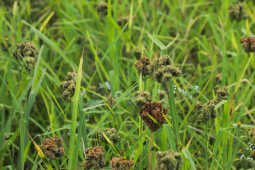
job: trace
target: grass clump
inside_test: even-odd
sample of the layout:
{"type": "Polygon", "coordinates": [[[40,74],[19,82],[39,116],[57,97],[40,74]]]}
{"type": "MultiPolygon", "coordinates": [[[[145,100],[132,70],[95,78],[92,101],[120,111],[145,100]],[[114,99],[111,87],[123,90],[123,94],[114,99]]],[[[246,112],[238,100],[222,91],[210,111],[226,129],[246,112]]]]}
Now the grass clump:
{"type": "Polygon", "coordinates": [[[89,1],[61,1],[1,0],[0,5],[0,154],[0,169],[71,169],[129,169],[133,170],[174,169],[184,170],[209,169],[222,169],[226,170],[254,168],[254,133],[255,94],[254,53],[255,49],[254,26],[255,6],[254,1],[220,0],[139,1],[118,0],[105,1],[101,0],[89,1]]]}

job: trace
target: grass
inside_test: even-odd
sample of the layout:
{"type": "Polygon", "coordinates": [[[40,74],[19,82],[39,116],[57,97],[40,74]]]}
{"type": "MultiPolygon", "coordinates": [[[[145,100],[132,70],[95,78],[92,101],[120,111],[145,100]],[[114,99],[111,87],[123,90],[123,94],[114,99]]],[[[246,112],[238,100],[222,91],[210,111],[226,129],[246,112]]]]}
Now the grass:
{"type": "MultiPolygon", "coordinates": [[[[10,1],[2,0],[0,4],[0,65],[0,169],[82,169],[82,162],[86,158],[85,149],[102,144],[106,150],[104,156],[108,164],[113,156],[125,157],[129,160],[135,160],[132,169],[157,169],[156,151],[165,151],[170,149],[181,154],[182,165],[180,169],[238,169],[237,163],[242,154],[253,159],[254,155],[250,152],[248,143],[255,143],[255,138],[250,134],[255,127],[254,110],[255,73],[254,54],[245,52],[240,42],[241,37],[254,35],[255,14],[253,1],[242,1],[247,18],[239,21],[231,19],[229,15],[230,6],[237,4],[237,0],[216,1],[200,0],[157,1],[111,0],[106,1],[108,8],[105,16],[95,8],[100,1],[75,0],[77,1],[59,0],[32,1],[28,0],[10,1]],[[136,70],[135,63],[142,56],[147,56],[152,60],[157,56],[170,56],[174,64],[183,70],[181,75],[167,82],[167,97],[162,101],[163,107],[167,109],[166,122],[157,132],[151,132],[139,115],[139,108],[135,104],[134,94],[138,91],[150,91],[153,101],[160,101],[159,90],[166,89],[151,76],[145,77],[136,70]],[[37,61],[33,70],[29,72],[17,61],[13,55],[17,44],[29,40],[38,47],[39,52],[37,61]],[[55,160],[40,157],[36,146],[41,145],[44,139],[59,135],[63,140],[66,155],[55,160]],[[227,98],[221,100],[214,104],[215,117],[199,122],[199,116],[207,114],[198,110],[198,103],[202,103],[209,108],[209,102],[217,98],[216,87],[226,87],[228,92],[227,98]],[[62,95],[61,83],[69,72],[77,72],[77,77],[74,95],[70,100],[65,100],[62,95]],[[106,141],[102,142],[96,137],[99,131],[106,128],[116,128],[120,137],[120,143],[114,143],[104,134],[106,141]],[[124,16],[129,16],[122,26],[118,19],[124,16]],[[109,103],[110,95],[113,100],[109,103]]],[[[111,169],[110,163],[105,169],[111,169]]],[[[248,166],[247,161],[242,167],[248,166]]]]}

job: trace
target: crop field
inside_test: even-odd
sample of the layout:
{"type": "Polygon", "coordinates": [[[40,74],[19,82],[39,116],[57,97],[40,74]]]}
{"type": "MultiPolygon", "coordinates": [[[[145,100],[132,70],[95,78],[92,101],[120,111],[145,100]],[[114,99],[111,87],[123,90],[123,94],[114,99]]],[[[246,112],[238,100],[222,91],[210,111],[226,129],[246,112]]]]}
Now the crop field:
{"type": "Polygon", "coordinates": [[[138,170],[255,170],[255,29],[255,0],[74,0],[0,0],[0,170],[138,170]]]}

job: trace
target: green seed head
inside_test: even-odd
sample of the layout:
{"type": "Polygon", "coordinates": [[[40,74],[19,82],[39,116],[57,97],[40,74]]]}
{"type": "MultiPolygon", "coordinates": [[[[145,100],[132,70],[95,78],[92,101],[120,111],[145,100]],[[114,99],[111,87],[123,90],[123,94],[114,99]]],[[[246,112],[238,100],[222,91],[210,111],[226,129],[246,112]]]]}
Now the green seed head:
{"type": "Polygon", "coordinates": [[[31,71],[34,67],[38,57],[38,51],[36,47],[30,42],[26,40],[26,41],[22,42],[24,43],[17,44],[16,48],[13,55],[15,55],[14,56],[20,64],[28,70],[31,71]]]}

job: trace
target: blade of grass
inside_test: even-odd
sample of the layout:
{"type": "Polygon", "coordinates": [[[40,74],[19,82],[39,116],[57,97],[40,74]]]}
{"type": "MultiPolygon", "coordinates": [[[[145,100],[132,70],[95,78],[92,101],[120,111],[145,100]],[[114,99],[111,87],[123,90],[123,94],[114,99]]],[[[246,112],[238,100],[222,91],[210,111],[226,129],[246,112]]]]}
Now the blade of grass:
{"type": "Polygon", "coordinates": [[[32,84],[31,91],[28,98],[25,108],[25,112],[21,113],[21,117],[19,122],[20,128],[20,142],[19,161],[19,169],[23,170],[24,169],[25,159],[25,150],[27,146],[27,141],[28,141],[27,137],[28,137],[27,133],[29,126],[29,118],[32,107],[35,101],[35,97],[36,97],[42,82],[42,81],[44,78],[46,71],[47,70],[43,70],[41,74],[39,67],[41,55],[42,55],[43,48],[42,46],[39,52],[38,60],[35,67],[34,74],[32,81],[32,84]]]}
{"type": "Polygon", "coordinates": [[[83,57],[83,52],[82,55],[80,59],[80,63],[79,65],[78,72],[76,80],[75,92],[73,97],[72,100],[72,120],[71,133],[69,149],[69,153],[70,159],[68,163],[68,169],[71,170],[76,169],[78,157],[77,149],[77,142],[80,142],[78,141],[77,140],[76,133],[77,125],[77,121],[79,106],[80,89],[81,85],[82,75],[83,57]]]}
{"type": "Polygon", "coordinates": [[[22,24],[23,23],[31,28],[32,31],[36,34],[47,44],[55,51],[61,56],[62,56],[65,61],[72,67],[77,68],[76,64],[74,64],[72,60],[70,60],[63,51],[63,50],[58,47],[56,43],[51,40],[38,30],[34,27],[28,23],[24,20],[22,20],[22,24]]]}

